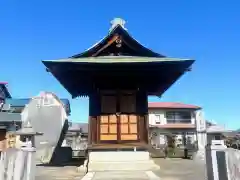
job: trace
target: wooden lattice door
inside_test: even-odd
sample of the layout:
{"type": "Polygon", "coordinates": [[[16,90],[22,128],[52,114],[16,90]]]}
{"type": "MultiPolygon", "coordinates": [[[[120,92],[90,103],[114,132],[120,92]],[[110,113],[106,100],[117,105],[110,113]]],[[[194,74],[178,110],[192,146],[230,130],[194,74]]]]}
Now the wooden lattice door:
{"type": "Polygon", "coordinates": [[[122,114],[124,115],[120,115],[120,137],[121,141],[134,141],[138,140],[138,131],[137,116],[135,115],[126,115],[122,114]]]}
{"type": "Polygon", "coordinates": [[[139,125],[138,124],[138,117],[136,113],[136,97],[135,93],[123,92],[120,93],[106,94],[101,95],[101,114],[99,124],[99,138],[100,142],[107,143],[107,142],[114,143],[120,143],[124,141],[137,141],[139,140],[138,129],[139,125]]]}
{"type": "Polygon", "coordinates": [[[118,119],[116,115],[117,109],[117,99],[115,95],[113,94],[114,95],[108,94],[110,95],[102,95],[101,98],[101,111],[102,113],[100,117],[100,141],[105,142],[114,142],[118,140],[118,119]]]}
{"type": "Polygon", "coordinates": [[[103,141],[117,141],[117,119],[116,115],[104,115],[106,116],[101,116],[100,123],[100,140],[103,141]]]}
{"type": "Polygon", "coordinates": [[[120,130],[120,140],[123,141],[136,141],[139,139],[138,136],[138,117],[136,114],[136,94],[134,93],[125,92],[120,95],[120,103],[119,101],[120,107],[120,114],[119,118],[120,130]]]}

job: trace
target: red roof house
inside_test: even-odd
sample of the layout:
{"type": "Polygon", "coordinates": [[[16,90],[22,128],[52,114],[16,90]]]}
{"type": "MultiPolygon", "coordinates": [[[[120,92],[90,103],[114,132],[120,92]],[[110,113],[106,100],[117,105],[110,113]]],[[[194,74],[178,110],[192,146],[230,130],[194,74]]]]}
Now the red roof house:
{"type": "Polygon", "coordinates": [[[201,107],[194,105],[186,104],[175,102],[149,102],[148,104],[148,108],[151,109],[156,109],[154,108],[160,109],[158,108],[167,109],[193,109],[197,110],[202,108],[201,107]]]}

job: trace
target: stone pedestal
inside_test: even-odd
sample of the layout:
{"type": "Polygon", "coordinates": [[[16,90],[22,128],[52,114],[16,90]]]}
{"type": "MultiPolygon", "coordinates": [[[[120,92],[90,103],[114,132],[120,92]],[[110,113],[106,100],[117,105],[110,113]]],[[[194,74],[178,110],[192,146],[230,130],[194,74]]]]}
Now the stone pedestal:
{"type": "Polygon", "coordinates": [[[149,152],[141,151],[108,151],[104,152],[89,152],[88,165],[87,164],[88,172],[95,171],[134,171],[139,170],[146,171],[157,170],[161,168],[153,162],[154,161],[150,159],[149,152]]]}

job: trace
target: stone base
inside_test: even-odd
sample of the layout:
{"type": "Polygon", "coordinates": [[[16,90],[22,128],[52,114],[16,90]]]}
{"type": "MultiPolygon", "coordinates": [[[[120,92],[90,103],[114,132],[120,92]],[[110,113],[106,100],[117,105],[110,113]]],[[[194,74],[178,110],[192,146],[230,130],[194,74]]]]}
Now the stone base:
{"type": "MultiPolygon", "coordinates": [[[[160,178],[155,174],[151,171],[107,171],[105,172],[90,172],[85,175],[81,180],[117,180],[160,180],[160,178]]],[[[79,179],[74,179],[77,180],[79,179]]]]}
{"type": "Polygon", "coordinates": [[[133,162],[138,161],[147,161],[150,159],[150,155],[149,152],[143,151],[107,151],[103,152],[102,151],[98,152],[89,152],[88,156],[89,158],[89,162],[124,162],[129,161],[133,162]]]}
{"type": "Polygon", "coordinates": [[[115,151],[112,151],[108,152],[89,152],[88,171],[88,172],[97,171],[139,171],[137,170],[146,171],[156,170],[160,169],[160,167],[154,163],[154,161],[150,159],[149,152],[133,151],[132,153],[131,151],[125,152],[118,151],[114,152],[115,151]]]}
{"type": "Polygon", "coordinates": [[[158,170],[161,168],[151,160],[147,161],[129,162],[93,162],[88,164],[88,172],[105,171],[149,171],[158,170]]]}

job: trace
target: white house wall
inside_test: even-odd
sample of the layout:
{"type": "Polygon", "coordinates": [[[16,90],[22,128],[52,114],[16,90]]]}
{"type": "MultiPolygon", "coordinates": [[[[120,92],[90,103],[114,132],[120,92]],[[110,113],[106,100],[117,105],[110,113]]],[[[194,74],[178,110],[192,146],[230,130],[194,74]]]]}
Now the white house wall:
{"type": "MultiPolygon", "coordinates": [[[[167,124],[167,120],[165,115],[167,111],[177,111],[173,109],[170,110],[166,109],[162,110],[164,109],[149,109],[149,125],[162,125],[167,124]],[[156,115],[160,115],[160,124],[156,124],[156,115]]],[[[195,124],[195,113],[196,112],[192,111],[191,116],[191,124],[195,124]]],[[[176,110],[178,111],[185,111],[187,110],[176,110]]]]}
{"type": "Polygon", "coordinates": [[[149,124],[152,125],[157,125],[156,122],[156,115],[160,115],[160,124],[166,124],[165,111],[161,110],[149,110],[149,124]]]}

